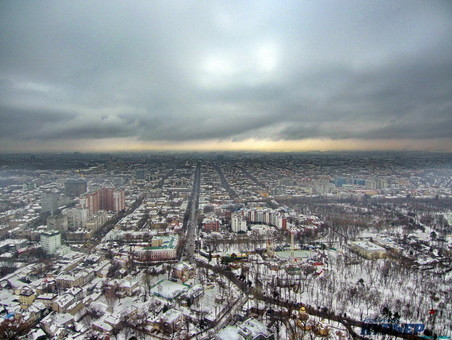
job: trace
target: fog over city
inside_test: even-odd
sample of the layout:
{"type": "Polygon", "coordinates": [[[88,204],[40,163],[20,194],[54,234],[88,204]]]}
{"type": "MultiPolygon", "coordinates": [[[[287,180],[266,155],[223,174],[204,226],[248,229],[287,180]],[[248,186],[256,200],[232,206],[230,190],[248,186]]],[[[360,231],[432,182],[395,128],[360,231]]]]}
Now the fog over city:
{"type": "Polygon", "coordinates": [[[331,150],[412,150],[451,151],[452,39],[452,4],[448,1],[340,1],[158,1],[136,2],[106,1],[83,2],[63,1],[2,1],[0,5],[0,120],[0,140],[4,151],[229,150],[280,151],[331,150]]]}

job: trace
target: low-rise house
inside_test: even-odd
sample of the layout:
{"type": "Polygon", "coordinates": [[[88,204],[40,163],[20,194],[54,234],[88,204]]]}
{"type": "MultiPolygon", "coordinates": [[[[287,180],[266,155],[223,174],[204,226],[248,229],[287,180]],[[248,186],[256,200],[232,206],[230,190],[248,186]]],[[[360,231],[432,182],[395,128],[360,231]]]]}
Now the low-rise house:
{"type": "Polygon", "coordinates": [[[184,282],[194,277],[195,275],[195,268],[190,264],[186,262],[181,262],[176,264],[173,268],[173,277],[174,277],[184,282]]]}
{"type": "Polygon", "coordinates": [[[145,261],[162,261],[175,260],[177,256],[176,252],[178,241],[178,235],[171,235],[167,236],[153,236],[150,247],[144,247],[141,251],[139,256],[140,260],[145,261]]]}
{"type": "Polygon", "coordinates": [[[217,218],[213,216],[211,216],[203,219],[202,223],[202,227],[203,231],[213,231],[217,232],[220,231],[221,221],[217,218]]]}
{"type": "Polygon", "coordinates": [[[36,299],[36,301],[38,301],[42,303],[48,308],[52,308],[53,302],[56,300],[57,296],[56,294],[50,293],[43,293],[45,294],[40,294],[36,299]]]}
{"type": "Polygon", "coordinates": [[[28,309],[28,308],[33,302],[36,298],[36,296],[35,292],[28,288],[24,288],[20,293],[19,296],[19,300],[22,309],[28,309]]]}
{"type": "Polygon", "coordinates": [[[108,323],[101,319],[93,322],[92,323],[92,328],[93,330],[108,334],[109,334],[113,331],[113,327],[108,323]]]}
{"type": "Polygon", "coordinates": [[[65,293],[57,297],[52,304],[52,310],[59,313],[68,313],[74,315],[80,311],[86,304],[82,301],[84,295],[83,290],[79,288],[72,288],[65,293]]]}
{"type": "Polygon", "coordinates": [[[183,313],[177,310],[173,309],[169,309],[158,318],[159,320],[159,327],[161,331],[165,333],[170,334],[174,333],[181,329],[184,325],[185,317],[183,313]]]}
{"type": "Polygon", "coordinates": [[[94,278],[94,273],[93,269],[88,271],[82,271],[72,274],[70,274],[60,275],[56,277],[56,283],[59,288],[64,288],[81,287],[94,278]]]}
{"type": "Polygon", "coordinates": [[[266,325],[256,319],[250,318],[245,321],[234,326],[230,325],[224,328],[216,335],[215,339],[218,340],[271,340],[275,339],[274,333],[269,330],[266,325]]]}
{"type": "Polygon", "coordinates": [[[121,323],[121,320],[120,316],[112,314],[105,317],[104,322],[108,324],[112,327],[114,328],[118,328],[119,327],[121,323]]]}
{"type": "Polygon", "coordinates": [[[123,295],[132,296],[134,292],[138,289],[139,289],[139,285],[138,281],[129,277],[129,278],[111,280],[106,283],[105,284],[104,289],[107,290],[122,294],[123,295]]]}
{"type": "Polygon", "coordinates": [[[132,296],[135,290],[137,290],[139,287],[138,281],[130,278],[129,279],[125,278],[123,279],[122,279],[119,287],[121,291],[122,291],[128,296],[132,296]]]}
{"type": "Polygon", "coordinates": [[[65,338],[67,334],[67,329],[74,327],[74,316],[66,313],[58,313],[52,312],[43,319],[41,320],[40,324],[43,329],[46,333],[51,339],[56,339],[61,340],[65,338]]]}
{"type": "Polygon", "coordinates": [[[363,257],[367,259],[377,259],[382,258],[386,256],[386,250],[382,247],[372,242],[368,241],[354,241],[356,242],[352,242],[350,246],[351,250],[363,257]]]}
{"type": "Polygon", "coordinates": [[[68,307],[72,305],[76,300],[76,299],[73,295],[69,294],[65,294],[58,296],[55,300],[52,305],[52,310],[58,313],[64,313],[67,311],[68,307]]]}
{"type": "Polygon", "coordinates": [[[36,321],[43,317],[48,311],[48,309],[43,303],[36,300],[35,300],[33,304],[29,306],[26,314],[22,313],[22,320],[30,325],[34,324],[35,322],[36,321]]]}

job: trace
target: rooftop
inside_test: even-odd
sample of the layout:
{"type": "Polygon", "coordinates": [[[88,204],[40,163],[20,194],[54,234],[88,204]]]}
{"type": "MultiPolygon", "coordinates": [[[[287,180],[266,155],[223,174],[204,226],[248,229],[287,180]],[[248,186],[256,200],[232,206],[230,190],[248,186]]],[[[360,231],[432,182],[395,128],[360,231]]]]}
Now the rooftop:
{"type": "Polygon", "coordinates": [[[169,235],[171,236],[154,236],[152,240],[153,241],[161,241],[161,245],[157,246],[144,247],[143,249],[146,250],[152,250],[173,249],[176,247],[178,238],[176,237],[178,236],[169,235]]]}
{"type": "Polygon", "coordinates": [[[155,285],[151,287],[151,291],[154,295],[162,297],[168,300],[172,300],[178,296],[183,292],[187,291],[188,290],[190,286],[185,284],[182,284],[167,280],[160,280],[160,281],[155,284],[155,285]]]}

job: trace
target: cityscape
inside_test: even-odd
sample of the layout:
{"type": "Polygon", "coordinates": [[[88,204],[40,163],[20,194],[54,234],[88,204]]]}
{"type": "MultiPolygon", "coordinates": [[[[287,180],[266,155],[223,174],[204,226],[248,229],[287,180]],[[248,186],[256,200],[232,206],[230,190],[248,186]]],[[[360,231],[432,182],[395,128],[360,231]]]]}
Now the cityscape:
{"type": "Polygon", "coordinates": [[[452,327],[451,297],[452,267],[452,160],[449,154],[403,153],[349,153],[263,154],[250,153],[66,154],[13,154],[0,156],[1,290],[2,338],[47,339],[308,339],[318,338],[345,339],[382,335],[450,338],[452,327]]]}
{"type": "Polygon", "coordinates": [[[0,340],[339,340],[452,339],[452,0],[346,0],[212,0],[132,1],[110,0],[2,0],[0,10],[0,340]]]}

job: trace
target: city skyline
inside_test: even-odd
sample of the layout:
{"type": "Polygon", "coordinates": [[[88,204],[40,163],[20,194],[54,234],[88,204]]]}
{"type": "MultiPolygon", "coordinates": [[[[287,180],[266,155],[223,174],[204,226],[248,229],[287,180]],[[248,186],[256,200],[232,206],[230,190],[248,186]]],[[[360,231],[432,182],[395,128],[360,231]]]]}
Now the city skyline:
{"type": "Polygon", "coordinates": [[[174,2],[125,3],[114,1],[99,1],[87,3],[5,1],[0,4],[0,90],[0,134],[1,152],[204,151],[264,151],[273,152],[366,150],[435,151],[452,152],[452,122],[450,94],[452,90],[452,7],[450,2],[392,1],[381,3],[311,1],[298,3],[289,1],[213,2],[178,1],[174,2]]]}

